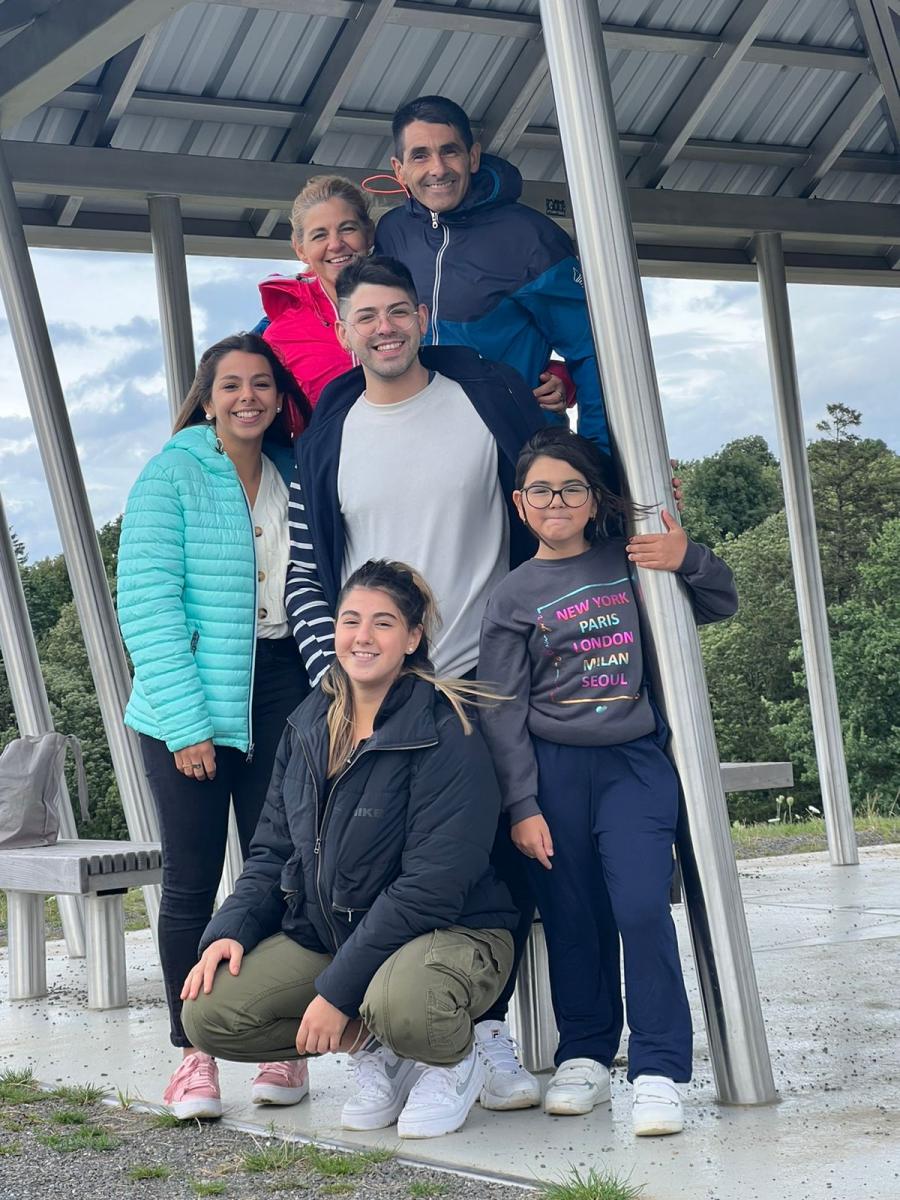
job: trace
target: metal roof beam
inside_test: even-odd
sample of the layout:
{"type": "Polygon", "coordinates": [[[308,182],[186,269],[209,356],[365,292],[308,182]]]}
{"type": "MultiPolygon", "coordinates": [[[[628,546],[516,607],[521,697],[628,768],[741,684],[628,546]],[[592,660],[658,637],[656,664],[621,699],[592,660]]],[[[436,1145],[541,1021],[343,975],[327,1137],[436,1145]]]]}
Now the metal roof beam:
{"type": "Polygon", "coordinates": [[[844,151],[881,100],[884,94],[881,86],[874,77],[862,76],[854,83],[813,142],[808,160],[801,166],[794,168],[777,191],[780,196],[810,197],[827,174],[836,164],[844,151]]]}
{"type": "Polygon", "coordinates": [[[0,36],[22,29],[59,2],[59,0],[4,0],[0,5],[0,36]]]}
{"type": "MultiPolygon", "coordinates": [[[[296,113],[275,156],[275,162],[310,162],[319,144],[393,9],[394,0],[362,0],[353,16],[349,17],[335,41],[300,111],[296,113]]],[[[251,217],[256,237],[267,238],[276,225],[282,210],[273,209],[263,213],[254,213],[251,217]]]]}
{"type": "MultiPolygon", "coordinates": [[[[120,214],[81,212],[77,226],[58,227],[46,209],[19,208],[30,246],[90,250],[150,252],[149,222],[146,213],[120,214]]],[[[756,279],[755,269],[747,250],[685,242],[679,245],[663,245],[638,237],[637,245],[639,264],[643,275],[714,280],[756,279]]],[[[815,250],[808,253],[786,249],[785,258],[789,281],[870,286],[900,286],[900,272],[891,270],[886,256],[825,252],[815,250]]],[[[260,247],[247,221],[184,218],[185,246],[187,253],[231,257],[259,258],[260,247]]],[[[278,226],[279,241],[272,245],[281,247],[287,260],[293,261],[285,226],[278,226]]]]}
{"type": "MultiPolygon", "coordinates": [[[[196,122],[267,126],[288,129],[298,111],[296,107],[280,103],[217,98],[137,90],[127,108],[129,115],[176,118],[196,122]]],[[[695,161],[743,163],[751,165],[795,167],[803,166],[810,159],[810,148],[772,143],[729,142],[709,139],[690,139],[682,151],[680,158],[695,161]]],[[[339,109],[332,120],[330,131],[385,137],[390,133],[391,114],[339,109]]],[[[833,166],[839,170],[891,175],[900,173],[900,156],[881,152],[850,151],[842,153],[833,166]]],[[[101,92],[87,85],[77,84],[56,98],[53,106],[88,111],[95,109],[101,92]]],[[[518,145],[534,148],[559,149],[558,133],[553,127],[527,126],[518,139],[518,145]]],[[[648,153],[656,143],[652,136],[625,131],[619,134],[623,153],[635,157],[648,153]]],[[[473,133],[485,142],[485,123],[472,122],[473,133]]]]}
{"type": "MultiPolygon", "coordinates": [[[[449,4],[424,4],[417,0],[398,0],[388,22],[419,28],[428,28],[511,38],[534,39],[540,36],[540,20],[533,14],[455,7],[449,4]]],[[[686,56],[711,58],[717,55],[722,40],[716,35],[646,27],[634,27],[604,24],[604,37],[610,48],[680,54],[686,56]]],[[[871,70],[864,52],[833,47],[783,43],[760,39],[745,54],[746,61],[867,73],[871,70]]],[[[312,15],[349,19],[358,6],[351,0],[228,0],[230,4],[312,15]]]]}
{"type": "MultiPolygon", "coordinates": [[[[107,65],[101,81],[98,103],[87,113],[78,130],[73,144],[84,146],[109,146],[115,130],[131,99],[151,53],[158,39],[159,31],[158,27],[114,56],[107,65]]],[[[58,198],[55,208],[59,225],[72,225],[77,215],[84,197],[71,195],[58,198]]]]}
{"type": "Polygon", "coordinates": [[[394,0],[362,0],[353,16],[345,23],[304,102],[302,110],[288,131],[276,156],[278,162],[310,161],[315,151],[394,7],[394,0]]]}
{"type": "Polygon", "coordinates": [[[0,48],[0,128],[7,129],[50,100],[83,76],[142,36],[187,4],[188,0],[91,0],[91,2],[62,3],[36,18],[24,31],[0,48]]]}
{"type": "Polygon", "coordinates": [[[897,81],[900,74],[900,47],[891,14],[883,0],[851,0],[852,9],[856,15],[858,26],[876,75],[884,90],[884,100],[895,146],[900,148],[900,86],[897,81]]]}
{"type": "Polygon", "coordinates": [[[545,97],[549,83],[549,69],[542,36],[526,42],[485,115],[479,140],[487,152],[506,157],[513,151],[523,135],[536,108],[545,97]]]}
{"type": "Polygon", "coordinates": [[[721,47],[714,57],[700,64],[664,119],[656,133],[657,147],[639,161],[629,177],[629,183],[641,187],[657,187],[703,117],[733,76],[766,20],[779,5],[781,0],[742,0],[720,34],[721,47]]]}
{"type": "MultiPolygon", "coordinates": [[[[179,195],[185,208],[199,204],[209,209],[234,208],[286,209],[299,189],[312,175],[333,170],[360,182],[371,169],[335,168],[322,164],[285,164],[252,160],[79,147],[9,141],[3,147],[16,188],[21,195],[69,194],[143,203],[148,194],[164,192],[179,195]]],[[[685,229],[735,237],[752,237],[760,230],[777,230],[797,240],[886,245],[900,243],[900,205],[717,194],[667,190],[630,189],[632,220],[643,236],[652,231],[673,233],[685,229]]],[[[534,208],[566,217],[568,210],[566,188],[558,182],[525,181],[523,199],[534,208]]]]}

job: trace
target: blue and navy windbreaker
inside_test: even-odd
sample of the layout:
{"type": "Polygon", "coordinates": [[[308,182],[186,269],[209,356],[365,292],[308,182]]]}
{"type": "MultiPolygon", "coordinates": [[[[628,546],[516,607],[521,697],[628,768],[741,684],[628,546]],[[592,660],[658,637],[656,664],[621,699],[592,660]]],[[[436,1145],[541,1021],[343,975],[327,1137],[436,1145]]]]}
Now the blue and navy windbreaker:
{"type": "Polygon", "coordinates": [[[375,252],[399,258],[412,273],[420,301],[430,308],[430,321],[425,343],[470,346],[486,359],[508,363],[534,388],[553,350],[562,356],[577,387],[579,432],[595,441],[606,453],[611,449],[581,271],[571,240],[552,220],[518,202],[522,187],[521,173],[509,162],[486,154],[465,198],[455,210],[435,215],[413,198],[382,216],[376,231],[375,252]]]}

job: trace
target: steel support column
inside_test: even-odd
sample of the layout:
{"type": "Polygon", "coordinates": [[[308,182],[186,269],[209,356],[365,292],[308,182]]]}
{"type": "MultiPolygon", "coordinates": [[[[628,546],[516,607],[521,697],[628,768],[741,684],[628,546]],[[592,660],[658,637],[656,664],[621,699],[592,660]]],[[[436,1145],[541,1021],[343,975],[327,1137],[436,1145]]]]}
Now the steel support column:
{"type": "Polygon", "coordinates": [[[173,418],[177,414],[194,378],[195,364],[190,301],[186,267],[181,207],[179,197],[171,195],[150,195],[148,201],[151,242],[155,270],[169,404],[173,418]]]}
{"type": "MultiPolygon", "coordinates": [[[[130,691],[130,678],[74,441],[33,270],[5,158],[0,145],[0,287],[49,488],[105,730],[130,835],[138,841],[158,841],[157,816],[135,736],[123,725],[123,713],[130,691]]],[[[155,932],[158,910],[158,886],[144,888],[150,923],[155,932]]]]}
{"type": "MultiPolygon", "coordinates": [[[[0,495],[0,647],[19,733],[24,736],[41,734],[53,730],[53,723],[13,544],[9,534],[6,512],[0,495]]],[[[71,895],[60,895],[57,900],[69,957],[82,959],[85,955],[84,906],[79,897],[71,895]]],[[[75,839],[78,834],[67,787],[64,778],[61,785],[60,832],[61,837],[75,839]]]]}
{"type": "MultiPolygon", "coordinates": [[[[628,206],[598,5],[594,0],[541,0],[541,16],[591,317],[602,370],[609,422],[632,497],[672,508],[669,462],[628,206]]],[[[683,787],[687,828],[679,839],[689,918],[718,1097],[726,1103],[771,1103],[776,1097],[731,839],[700,649],[691,607],[675,575],[665,572],[640,572],[652,647],[659,672],[659,695],[670,723],[672,749],[683,787]]],[[[649,528],[660,528],[654,517],[649,528]]]]}
{"type": "Polygon", "coordinates": [[[781,235],[769,232],[756,235],[755,247],[781,456],[781,470],[809,697],[829,851],[832,865],[855,865],[859,862],[834,676],[825,599],[797,373],[781,235]]]}

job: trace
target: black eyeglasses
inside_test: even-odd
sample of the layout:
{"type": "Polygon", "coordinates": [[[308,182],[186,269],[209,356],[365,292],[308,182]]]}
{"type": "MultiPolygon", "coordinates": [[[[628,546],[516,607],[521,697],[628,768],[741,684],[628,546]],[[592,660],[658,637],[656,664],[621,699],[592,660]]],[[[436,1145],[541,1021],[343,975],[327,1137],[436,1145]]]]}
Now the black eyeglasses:
{"type": "Polygon", "coordinates": [[[585,504],[591,496],[591,490],[587,485],[578,483],[570,483],[559,489],[555,489],[543,484],[533,484],[523,489],[522,493],[531,507],[538,509],[548,508],[552,504],[554,497],[559,496],[565,506],[571,508],[578,508],[585,504]]]}

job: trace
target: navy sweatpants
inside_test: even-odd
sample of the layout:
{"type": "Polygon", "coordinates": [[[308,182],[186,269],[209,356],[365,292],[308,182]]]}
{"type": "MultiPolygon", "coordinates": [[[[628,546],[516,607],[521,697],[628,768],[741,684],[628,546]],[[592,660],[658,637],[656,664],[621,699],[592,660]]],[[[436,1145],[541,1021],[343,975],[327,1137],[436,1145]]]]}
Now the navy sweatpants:
{"type": "Polygon", "coordinates": [[[620,936],[625,961],[625,991],[629,1029],[628,1078],[654,1073],[685,1083],[692,1075],[692,1028],[669,901],[679,786],[674,769],[661,748],[658,734],[616,746],[574,747],[533,738],[539,771],[538,802],[551,831],[554,849],[551,871],[531,859],[527,861],[547,940],[553,1007],[560,1035],[556,1064],[582,1056],[610,1066],[617,1051],[623,1027],[619,948],[620,936]]]}

